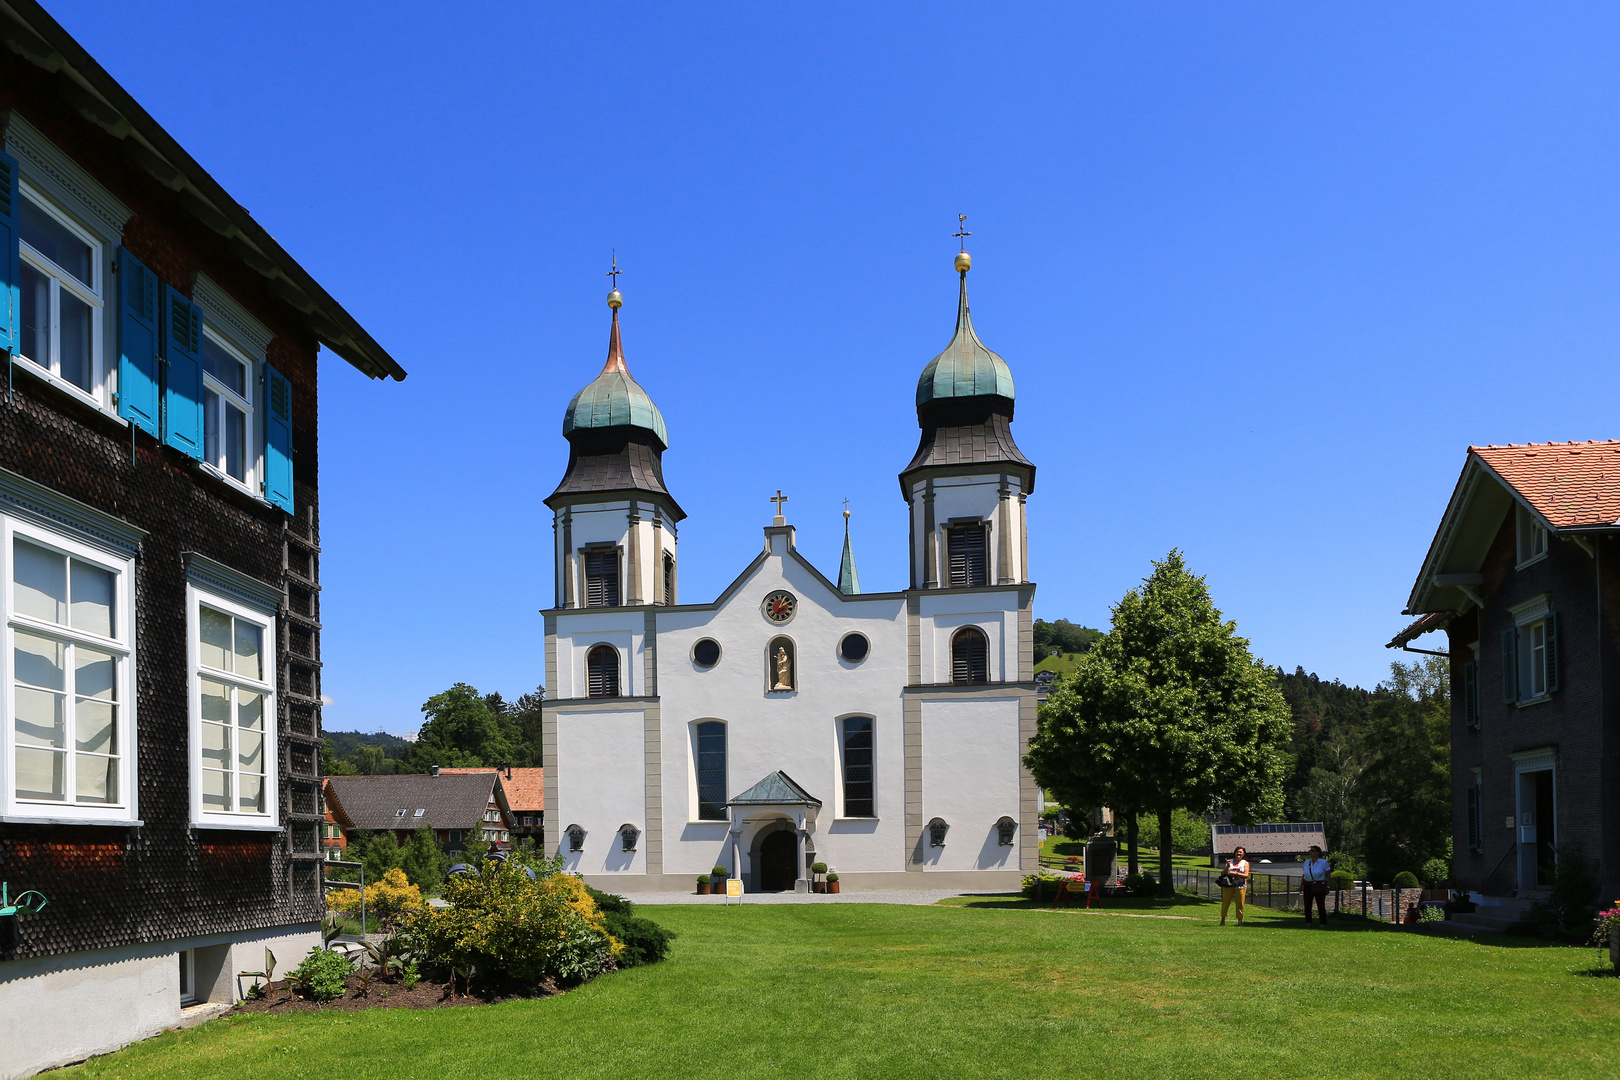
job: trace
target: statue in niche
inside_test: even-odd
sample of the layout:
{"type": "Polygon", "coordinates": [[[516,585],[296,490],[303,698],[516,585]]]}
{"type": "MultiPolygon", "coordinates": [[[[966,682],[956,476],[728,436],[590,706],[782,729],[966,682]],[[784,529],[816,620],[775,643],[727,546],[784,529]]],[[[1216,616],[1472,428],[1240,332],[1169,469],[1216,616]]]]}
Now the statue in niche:
{"type": "Polygon", "coordinates": [[[785,645],[777,645],[774,661],[775,677],[771,687],[772,691],[790,691],[794,689],[792,667],[792,662],[785,645]]]}

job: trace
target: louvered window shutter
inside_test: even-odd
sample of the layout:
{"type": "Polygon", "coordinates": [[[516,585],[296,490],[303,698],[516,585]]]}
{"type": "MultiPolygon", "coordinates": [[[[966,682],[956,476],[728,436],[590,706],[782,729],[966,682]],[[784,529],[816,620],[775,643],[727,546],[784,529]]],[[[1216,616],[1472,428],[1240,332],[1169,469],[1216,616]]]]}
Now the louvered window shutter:
{"type": "Polygon", "coordinates": [[[20,255],[19,238],[20,190],[17,161],[0,150],[0,349],[11,355],[18,351],[20,330],[20,255]]]}
{"type": "Polygon", "coordinates": [[[1471,849],[1478,849],[1481,845],[1479,793],[1477,786],[1470,785],[1466,791],[1467,825],[1468,844],[1471,849]]]}
{"type": "Polygon", "coordinates": [[[604,551],[587,552],[585,556],[585,571],[586,577],[585,596],[586,606],[619,606],[618,558],[617,549],[604,551]]]}
{"type": "Polygon", "coordinates": [[[957,633],[952,641],[952,681],[958,683],[980,683],[988,681],[987,649],[986,639],[982,632],[975,629],[965,629],[957,633]]]}
{"type": "Polygon", "coordinates": [[[160,438],[160,408],[158,303],[160,291],[156,276],[125,249],[118,250],[119,330],[118,405],[119,416],[156,438],[160,438]]]}
{"type": "Polygon", "coordinates": [[[985,531],[982,526],[953,528],[948,531],[950,586],[957,587],[987,585],[987,572],[985,531]]]}
{"type": "Polygon", "coordinates": [[[1512,703],[1518,701],[1517,640],[1517,631],[1515,627],[1502,631],[1502,684],[1503,702],[1512,703]]]}
{"type": "Polygon", "coordinates": [[[1467,727],[1476,729],[1479,725],[1478,679],[1477,662],[1470,661],[1464,665],[1463,676],[1464,717],[1467,727]]]}
{"type": "Polygon", "coordinates": [[[291,414],[291,389],[289,380],[273,368],[264,365],[264,379],[267,405],[265,413],[265,465],[264,496],[267,501],[291,515],[294,511],[294,499],[291,414]]]}
{"type": "Polygon", "coordinates": [[[163,442],[195,459],[203,459],[203,423],[201,346],[202,324],[201,311],[182,294],[168,285],[163,288],[162,322],[164,369],[163,417],[163,442]]]}
{"type": "Polygon", "coordinates": [[[592,649],[587,657],[588,679],[588,697],[619,697],[619,667],[617,650],[604,646],[599,646],[592,649]]]}
{"type": "Polygon", "coordinates": [[[1559,691],[1560,671],[1558,640],[1558,632],[1559,616],[1557,612],[1551,612],[1545,620],[1545,644],[1546,688],[1549,693],[1559,691]]]}

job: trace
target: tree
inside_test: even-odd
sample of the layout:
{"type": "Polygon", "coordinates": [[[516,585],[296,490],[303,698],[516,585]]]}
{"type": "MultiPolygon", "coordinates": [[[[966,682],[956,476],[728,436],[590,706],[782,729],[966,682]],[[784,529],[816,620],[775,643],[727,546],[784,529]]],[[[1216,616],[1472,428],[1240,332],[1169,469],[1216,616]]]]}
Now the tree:
{"type": "Polygon", "coordinates": [[[1443,657],[1425,657],[1408,665],[1397,661],[1391,664],[1391,678],[1378,688],[1367,730],[1367,743],[1377,751],[1360,778],[1361,802],[1366,812],[1363,850],[1370,876],[1385,882],[1401,871],[1416,872],[1427,860],[1446,856],[1451,830],[1449,661],[1443,657]]]}
{"type": "Polygon", "coordinates": [[[485,698],[470,684],[457,683],[448,690],[431,697],[421,708],[427,719],[419,731],[417,741],[401,764],[401,772],[427,772],[431,766],[470,767],[492,766],[510,762],[512,747],[507,734],[502,730],[501,717],[505,707],[498,694],[485,698]]]}
{"type": "Polygon", "coordinates": [[[1181,552],[1172,550],[1140,588],[1129,591],[1113,609],[1110,631],[1077,661],[1076,673],[1062,683],[1041,709],[1038,730],[1025,761],[1039,783],[1074,805],[1099,803],[1155,812],[1159,825],[1160,896],[1172,896],[1173,811],[1178,807],[1201,814],[1217,804],[1228,806],[1239,823],[1280,813],[1291,715],[1271,670],[1252,657],[1247,642],[1214,606],[1204,580],[1188,572],[1181,552]]]}
{"type": "Polygon", "coordinates": [[[448,856],[438,843],[432,826],[424,824],[419,826],[400,851],[400,864],[410,882],[428,894],[438,893],[450,864],[448,856]]]}
{"type": "Polygon", "coordinates": [[[1066,619],[1061,619],[1051,622],[1037,619],[1034,623],[1033,633],[1036,663],[1055,653],[1076,654],[1085,652],[1103,636],[1102,631],[1078,625],[1066,619]]]}

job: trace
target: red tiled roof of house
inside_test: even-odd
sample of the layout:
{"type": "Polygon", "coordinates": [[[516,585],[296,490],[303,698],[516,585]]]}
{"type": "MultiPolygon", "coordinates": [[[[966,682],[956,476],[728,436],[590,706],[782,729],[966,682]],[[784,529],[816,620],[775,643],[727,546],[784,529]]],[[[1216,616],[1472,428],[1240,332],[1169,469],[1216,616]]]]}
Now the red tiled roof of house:
{"type": "Polygon", "coordinates": [[[441,767],[440,774],[498,773],[506,796],[509,809],[515,813],[539,813],[545,810],[544,789],[544,769],[540,767],[513,767],[509,769],[446,767],[441,767]]]}
{"type": "Polygon", "coordinates": [[[1556,529],[1598,525],[1613,525],[1620,521],[1620,440],[1580,442],[1511,444],[1504,446],[1472,446],[1468,449],[1556,529]]]}

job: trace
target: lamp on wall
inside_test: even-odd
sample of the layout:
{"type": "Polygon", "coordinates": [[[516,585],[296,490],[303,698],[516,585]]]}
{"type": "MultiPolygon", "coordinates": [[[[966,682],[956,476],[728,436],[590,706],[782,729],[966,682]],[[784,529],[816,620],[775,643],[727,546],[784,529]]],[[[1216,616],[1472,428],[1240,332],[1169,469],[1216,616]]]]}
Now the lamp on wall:
{"type": "Polygon", "coordinates": [[[931,847],[945,847],[945,836],[950,826],[942,819],[937,817],[928,822],[931,847]]]}
{"type": "Polygon", "coordinates": [[[618,831],[622,839],[623,851],[627,853],[633,853],[636,849],[636,845],[640,832],[633,824],[624,823],[618,831]]]}
{"type": "Polygon", "coordinates": [[[998,841],[1000,846],[1012,846],[1014,842],[1014,835],[1018,824],[1011,817],[1002,816],[995,825],[998,835],[998,841]]]}
{"type": "Polygon", "coordinates": [[[569,851],[578,852],[583,850],[585,831],[579,824],[572,824],[566,828],[565,832],[569,839],[569,851]]]}

